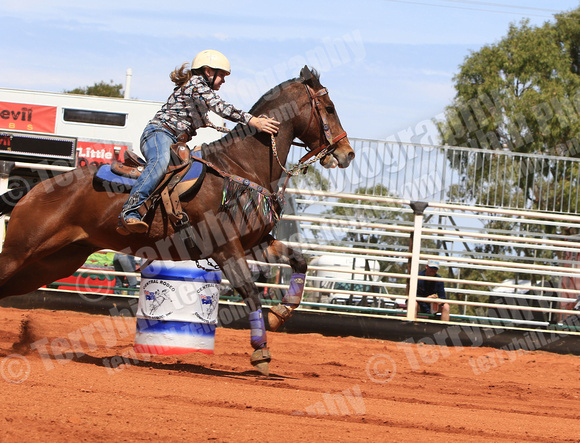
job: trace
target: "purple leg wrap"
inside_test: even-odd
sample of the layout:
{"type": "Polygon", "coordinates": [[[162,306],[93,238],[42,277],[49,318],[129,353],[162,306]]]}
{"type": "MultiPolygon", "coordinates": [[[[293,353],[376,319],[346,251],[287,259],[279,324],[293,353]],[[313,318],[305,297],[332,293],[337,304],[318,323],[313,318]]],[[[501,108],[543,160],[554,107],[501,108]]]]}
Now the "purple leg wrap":
{"type": "Polygon", "coordinates": [[[251,332],[251,344],[254,349],[260,349],[266,346],[266,331],[263,317],[261,309],[257,309],[259,310],[250,313],[249,316],[251,332]]]}
{"type": "Polygon", "coordinates": [[[293,273],[290,281],[289,288],[286,294],[282,299],[282,303],[294,309],[300,304],[304,290],[306,274],[293,273]]]}

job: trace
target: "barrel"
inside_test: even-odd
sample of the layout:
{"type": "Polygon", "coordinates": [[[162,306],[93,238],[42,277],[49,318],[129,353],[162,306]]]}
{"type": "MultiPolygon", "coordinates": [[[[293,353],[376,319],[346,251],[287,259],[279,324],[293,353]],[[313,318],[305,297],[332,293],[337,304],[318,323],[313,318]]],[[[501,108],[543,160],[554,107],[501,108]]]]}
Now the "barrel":
{"type": "Polygon", "coordinates": [[[136,352],[163,355],[172,355],[199,352],[213,355],[217,321],[221,272],[215,268],[206,264],[209,262],[183,261],[179,262],[167,261],[154,261],[141,271],[141,278],[134,348],[136,352]]]}

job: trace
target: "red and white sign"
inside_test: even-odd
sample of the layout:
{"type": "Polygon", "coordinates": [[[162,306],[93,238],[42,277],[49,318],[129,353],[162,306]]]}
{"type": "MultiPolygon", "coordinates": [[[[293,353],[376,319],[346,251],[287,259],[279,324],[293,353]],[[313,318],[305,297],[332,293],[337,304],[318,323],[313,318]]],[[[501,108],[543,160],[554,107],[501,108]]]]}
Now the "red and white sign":
{"type": "Polygon", "coordinates": [[[117,144],[93,142],[81,141],[77,141],[78,165],[80,167],[90,165],[96,165],[109,164],[124,157],[124,152],[128,149],[128,145],[124,144],[117,144]]]}
{"type": "Polygon", "coordinates": [[[46,106],[5,102],[0,102],[0,129],[14,130],[19,131],[29,131],[47,133],[54,133],[55,129],[57,108],[52,106],[46,106]]]}

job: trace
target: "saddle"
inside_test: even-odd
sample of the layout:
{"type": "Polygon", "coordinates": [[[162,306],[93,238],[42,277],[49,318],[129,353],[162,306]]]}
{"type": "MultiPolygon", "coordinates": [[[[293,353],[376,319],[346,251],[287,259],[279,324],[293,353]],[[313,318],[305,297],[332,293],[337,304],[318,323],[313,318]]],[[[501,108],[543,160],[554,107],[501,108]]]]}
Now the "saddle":
{"type": "MultiPolygon", "coordinates": [[[[186,143],[190,138],[186,134],[182,134],[176,143],[171,146],[171,154],[169,166],[164,176],[159,184],[149,197],[137,210],[144,217],[161,202],[169,219],[176,228],[188,227],[189,223],[187,216],[181,207],[181,199],[189,198],[198,191],[206,171],[206,164],[194,161],[201,156],[201,146],[196,147],[192,152],[186,143]]],[[[114,162],[110,165],[102,165],[95,175],[95,181],[106,189],[115,192],[129,192],[134,182],[141,174],[145,168],[146,162],[133,152],[126,150],[123,162],[114,162]]]]}
{"type": "MultiPolygon", "coordinates": [[[[177,142],[171,146],[171,161],[167,172],[158,186],[147,200],[137,209],[143,219],[151,215],[160,200],[169,219],[187,247],[194,248],[194,232],[187,215],[182,209],[180,200],[191,199],[199,191],[208,167],[216,174],[224,178],[224,186],[222,200],[217,212],[234,212],[238,210],[238,201],[242,195],[248,195],[248,203],[241,209],[248,217],[255,213],[271,222],[278,222],[284,205],[283,192],[273,193],[251,180],[226,172],[201,156],[201,146],[197,147],[191,152],[186,143],[189,139],[180,137],[177,142]]],[[[126,152],[124,162],[116,162],[111,165],[102,165],[95,174],[93,185],[97,189],[113,192],[129,192],[135,180],[145,168],[147,163],[131,152],[126,152]]],[[[129,231],[123,217],[121,221],[129,231]]]]}
{"type": "MultiPolygon", "coordinates": [[[[179,141],[171,146],[171,156],[169,165],[164,177],[148,198],[138,209],[139,212],[143,218],[155,204],[161,199],[165,208],[167,215],[174,224],[181,221],[185,215],[181,207],[179,194],[176,189],[181,180],[186,174],[191,167],[193,161],[190,150],[186,143],[187,141],[179,141]]],[[[120,173],[125,173],[127,166],[118,164],[111,167],[113,172],[120,173]]],[[[130,162],[136,161],[138,157],[132,153],[128,157],[130,162]]],[[[144,169],[137,166],[138,176],[144,169]]]]}

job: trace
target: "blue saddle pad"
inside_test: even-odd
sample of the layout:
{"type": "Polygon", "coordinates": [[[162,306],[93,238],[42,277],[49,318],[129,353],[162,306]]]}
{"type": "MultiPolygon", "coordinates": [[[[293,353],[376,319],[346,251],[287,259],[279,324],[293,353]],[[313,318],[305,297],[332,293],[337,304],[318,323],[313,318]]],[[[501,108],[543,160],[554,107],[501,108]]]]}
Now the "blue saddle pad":
{"type": "MultiPolygon", "coordinates": [[[[136,180],[131,178],[121,176],[116,174],[111,171],[111,166],[108,164],[103,164],[98,170],[95,177],[103,181],[117,184],[124,185],[127,191],[135,184],[136,180]]],[[[182,182],[199,178],[200,175],[203,169],[203,164],[200,162],[194,162],[186,175],[181,181],[182,182]]],[[[201,151],[194,151],[193,156],[201,158],[201,151]]]]}

